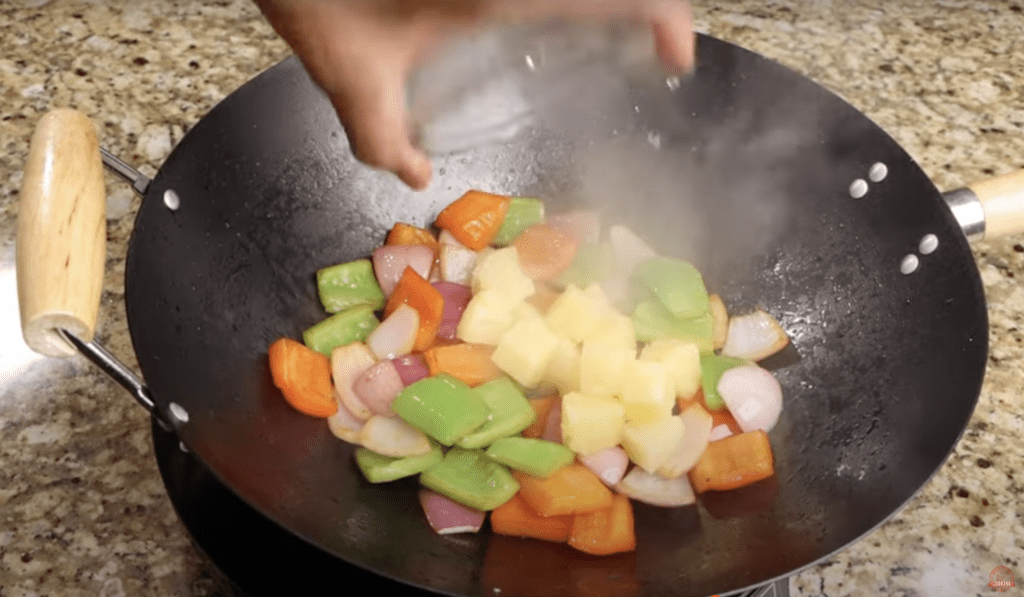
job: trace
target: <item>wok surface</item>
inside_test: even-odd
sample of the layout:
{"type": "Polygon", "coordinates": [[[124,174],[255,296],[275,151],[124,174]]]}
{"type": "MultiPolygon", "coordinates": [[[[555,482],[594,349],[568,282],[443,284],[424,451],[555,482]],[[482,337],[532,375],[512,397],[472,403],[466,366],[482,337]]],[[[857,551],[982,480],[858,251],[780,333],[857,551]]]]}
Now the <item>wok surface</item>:
{"type": "MultiPolygon", "coordinates": [[[[319,267],[367,255],[394,221],[427,224],[440,208],[470,186],[544,197],[552,213],[574,200],[571,154],[557,135],[525,134],[511,145],[447,160],[444,176],[424,195],[412,195],[389,178],[353,164],[329,106],[293,60],[273,68],[228,98],[195,127],[167,159],[139,212],[126,269],[126,307],[140,367],[163,411],[174,401],[190,413],[178,434],[218,477],[260,512],[328,552],[386,575],[453,594],[483,594],[523,577],[546,579],[520,588],[525,593],[574,593],[597,584],[649,595],[723,593],[793,572],[852,542],[896,511],[941,465],[970,417],[982,378],[988,341],[982,288],[970,252],[931,182],[891,138],[844,102],[771,62],[719,41],[702,37],[698,79],[677,96],[679,119],[691,115],[688,127],[666,125],[665,146],[697,147],[681,168],[701,184],[704,201],[730,201],[755,160],[784,199],[788,225],[752,263],[696,259],[731,306],[758,304],[778,316],[802,358],[778,372],[787,398],[783,418],[771,435],[777,461],[777,496],[771,511],[742,518],[715,520],[706,508],[675,510],[637,508],[639,547],[635,555],[596,560],[497,536],[436,538],[414,508],[414,482],[372,488],[352,466],[351,451],[320,423],[291,411],[270,384],[264,351],[280,334],[295,337],[322,317],[312,275],[319,267]],[[813,133],[783,144],[764,167],[765,133],[801,121],[793,106],[814,106],[813,133]],[[939,236],[939,248],[910,276],[899,273],[900,260],[928,233],[939,236]],[[887,164],[890,174],[859,201],[849,197],[848,186],[878,161],[887,164]],[[744,116],[728,145],[710,145],[703,133],[744,116]],[[165,189],[175,189],[182,205],[173,213],[161,203],[165,189]]],[[[637,193],[621,216],[665,253],[680,252],[677,222],[646,217],[667,198],[637,193]]],[[[713,233],[732,221],[703,221],[713,233]]]]}

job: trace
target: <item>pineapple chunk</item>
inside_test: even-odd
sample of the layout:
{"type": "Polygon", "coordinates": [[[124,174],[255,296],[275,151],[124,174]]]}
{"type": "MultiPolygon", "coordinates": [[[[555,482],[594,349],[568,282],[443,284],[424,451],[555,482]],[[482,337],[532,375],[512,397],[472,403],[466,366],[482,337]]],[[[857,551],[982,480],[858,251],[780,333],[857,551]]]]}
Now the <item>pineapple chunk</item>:
{"type": "Polygon", "coordinates": [[[474,294],[489,290],[497,291],[500,297],[506,306],[506,310],[510,310],[535,292],[534,282],[520,268],[517,249],[513,246],[480,255],[477,260],[477,265],[473,271],[471,287],[474,294]]]}
{"type": "Polygon", "coordinates": [[[663,364],[674,386],[675,396],[689,400],[694,396],[700,387],[701,379],[700,354],[699,348],[696,344],[676,339],[655,340],[643,348],[640,360],[659,362],[663,364]]]}
{"type": "Polygon", "coordinates": [[[554,384],[562,394],[580,390],[580,350],[576,343],[564,337],[559,337],[559,341],[547,368],[543,380],[554,384]]]}
{"type": "Polygon", "coordinates": [[[496,345],[505,333],[514,324],[514,319],[509,307],[501,296],[499,291],[491,290],[484,290],[472,297],[465,309],[459,322],[456,332],[457,338],[468,343],[496,345]]]}
{"type": "Polygon", "coordinates": [[[626,364],[622,382],[621,398],[624,403],[627,421],[638,423],[652,422],[670,416],[675,402],[674,386],[664,365],[659,362],[634,360],[626,364]]]}
{"type": "Polygon", "coordinates": [[[582,392],[589,394],[621,395],[622,379],[626,364],[636,359],[635,348],[625,349],[600,342],[583,342],[580,359],[580,388],[582,392]]]}
{"type": "Polygon", "coordinates": [[[571,285],[556,299],[549,309],[546,316],[547,323],[554,332],[576,342],[581,342],[594,330],[605,316],[612,312],[610,305],[599,285],[593,284],[585,290],[581,291],[578,287],[571,285]]]}
{"type": "Polygon", "coordinates": [[[570,392],[564,396],[561,403],[562,413],[561,425],[563,440],[568,447],[580,455],[587,456],[618,445],[622,440],[625,421],[625,413],[623,405],[613,397],[602,395],[589,395],[577,392],[570,392]]]}
{"type": "Polygon", "coordinates": [[[525,387],[530,388],[538,386],[558,345],[560,339],[547,326],[541,317],[522,319],[511,327],[501,338],[490,358],[499,368],[525,387]]]}
{"type": "Polygon", "coordinates": [[[532,305],[526,302],[521,302],[513,307],[511,314],[514,324],[524,320],[535,319],[542,319],[542,315],[538,309],[532,305]]]}
{"type": "Polygon", "coordinates": [[[636,350],[636,340],[632,321],[630,317],[614,312],[609,312],[585,335],[584,342],[601,343],[617,348],[632,352],[635,358],[636,350]]]}
{"type": "Polygon", "coordinates": [[[653,422],[645,423],[628,423],[623,427],[622,446],[629,456],[631,460],[646,471],[653,474],[661,467],[674,452],[682,441],[684,430],[684,423],[679,417],[671,416],[653,422]]]}

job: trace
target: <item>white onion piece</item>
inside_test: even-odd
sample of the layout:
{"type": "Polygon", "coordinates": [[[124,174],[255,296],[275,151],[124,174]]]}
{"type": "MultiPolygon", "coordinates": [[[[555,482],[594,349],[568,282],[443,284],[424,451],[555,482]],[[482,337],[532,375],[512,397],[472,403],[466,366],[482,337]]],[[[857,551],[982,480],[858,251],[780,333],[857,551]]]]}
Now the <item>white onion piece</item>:
{"type": "Polygon", "coordinates": [[[682,476],[670,479],[666,479],[657,475],[648,473],[638,466],[633,468],[615,487],[618,491],[631,498],[652,505],[664,507],[678,507],[696,503],[696,498],[694,492],[687,476],[682,476]]]}
{"type": "Polygon", "coordinates": [[[713,348],[717,350],[723,347],[726,342],[729,322],[727,309],[723,301],[719,295],[715,294],[711,294],[708,298],[708,306],[713,322],[713,348]]]}
{"type": "Polygon", "coordinates": [[[472,276],[477,260],[477,252],[460,245],[442,244],[440,249],[439,268],[440,280],[465,285],[471,285],[472,276]]]}
{"type": "Polygon", "coordinates": [[[465,285],[444,281],[433,283],[434,288],[438,290],[444,300],[443,310],[441,320],[437,334],[438,338],[449,340],[456,340],[457,329],[463,313],[472,296],[471,288],[465,285]]]}
{"type": "Polygon", "coordinates": [[[561,398],[557,398],[552,405],[550,409],[544,431],[541,436],[541,439],[557,443],[563,443],[563,435],[561,427],[562,415],[561,398]]]}
{"type": "Polygon", "coordinates": [[[392,360],[385,360],[377,363],[367,369],[354,381],[353,388],[356,394],[375,414],[387,417],[397,416],[391,407],[391,403],[405,387],[392,360]]]}
{"type": "Polygon", "coordinates": [[[757,366],[740,366],[727,370],[719,380],[717,388],[729,411],[740,427],[745,432],[757,430],[770,431],[778,421],[782,408],[782,388],[771,372],[757,366]]]}
{"type": "Polygon", "coordinates": [[[404,386],[407,386],[419,380],[429,376],[429,369],[422,355],[416,354],[402,356],[392,361],[404,386]]]}
{"type": "Polygon", "coordinates": [[[628,274],[639,263],[656,256],[656,252],[631,230],[623,225],[614,225],[609,228],[609,240],[612,246],[614,258],[619,269],[628,274]]]}
{"type": "Polygon", "coordinates": [[[552,228],[559,230],[575,238],[581,243],[595,243],[599,241],[601,228],[600,216],[596,211],[580,210],[571,211],[547,217],[545,223],[552,228]]]}
{"type": "Polygon", "coordinates": [[[353,388],[354,382],[362,373],[376,362],[376,358],[367,346],[360,342],[355,342],[348,345],[337,347],[332,351],[331,361],[335,392],[339,402],[345,405],[350,413],[359,419],[367,420],[373,413],[362,401],[355,392],[353,388]]]}
{"type": "Polygon", "coordinates": [[[456,238],[452,233],[447,230],[442,229],[438,237],[438,242],[442,245],[449,245],[457,247],[468,248],[456,238]]]}
{"type": "Polygon", "coordinates": [[[426,435],[399,418],[374,415],[367,420],[359,434],[360,443],[368,449],[386,456],[400,458],[425,454],[430,451],[430,444],[426,435]]]}
{"type": "Polygon", "coordinates": [[[418,311],[406,304],[402,304],[379,324],[367,337],[366,344],[377,359],[392,359],[410,353],[414,346],[420,324],[418,311]]]}
{"type": "Polygon", "coordinates": [[[429,524],[437,534],[474,533],[478,532],[482,526],[486,516],[486,512],[474,509],[454,501],[442,495],[427,489],[421,489],[419,493],[419,500],[429,524]]]}
{"type": "Polygon", "coordinates": [[[365,421],[354,416],[340,400],[337,400],[338,404],[338,409],[336,413],[328,417],[327,421],[329,429],[333,435],[344,441],[354,444],[359,445],[359,434],[365,423],[365,421]]]}
{"type": "Polygon", "coordinates": [[[709,434],[709,442],[717,441],[733,435],[734,434],[727,424],[722,424],[714,427],[709,434]]]}
{"type": "Polygon", "coordinates": [[[684,428],[683,438],[675,450],[661,466],[656,471],[659,476],[666,478],[674,478],[684,475],[695,466],[707,447],[713,423],[711,415],[699,405],[694,404],[678,415],[683,422],[684,428]]]}
{"type": "Polygon", "coordinates": [[[410,267],[426,280],[429,276],[434,260],[434,254],[432,249],[425,245],[385,245],[374,250],[372,258],[374,272],[378,282],[385,296],[390,296],[401,278],[407,266],[410,267]]]}
{"type": "Polygon", "coordinates": [[[588,456],[580,456],[578,461],[600,478],[607,486],[614,486],[621,481],[629,465],[629,458],[626,452],[618,445],[595,453],[588,456]]]}
{"type": "Polygon", "coordinates": [[[761,360],[781,350],[789,343],[789,339],[784,330],[772,316],[763,310],[759,309],[746,315],[732,317],[729,321],[727,337],[722,350],[723,355],[757,361],[761,360]]]}

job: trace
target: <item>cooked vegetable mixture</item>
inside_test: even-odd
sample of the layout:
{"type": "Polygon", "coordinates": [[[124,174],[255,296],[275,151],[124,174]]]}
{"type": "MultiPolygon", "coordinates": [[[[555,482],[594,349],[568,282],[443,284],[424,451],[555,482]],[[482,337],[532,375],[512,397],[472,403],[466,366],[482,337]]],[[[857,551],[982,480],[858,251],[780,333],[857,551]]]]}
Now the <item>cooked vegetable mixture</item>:
{"type": "Polygon", "coordinates": [[[325,419],[334,436],[357,445],[355,461],[369,483],[383,483],[418,474],[423,488],[418,496],[428,522],[438,534],[478,532],[489,513],[494,533],[562,542],[588,554],[603,555],[635,550],[632,500],[665,507],[694,505],[696,492],[733,490],[773,476],[775,463],[767,434],[782,412],[782,390],[773,375],[755,363],[785,347],[789,339],[772,316],[762,310],[730,318],[720,297],[708,294],[700,272],[689,263],[657,253],[628,228],[615,224],[603,235],[598,213],[582,211],[547,216],[542,201],[470,190],[443,210],[434,221],[437,232],[398,222],[372,256],[317,271],[319,295],[328,317],[303,333],[304,344],[288,338],[277,339],[268,350],[272,377],[287,402],[304,414],[325,419]]]}

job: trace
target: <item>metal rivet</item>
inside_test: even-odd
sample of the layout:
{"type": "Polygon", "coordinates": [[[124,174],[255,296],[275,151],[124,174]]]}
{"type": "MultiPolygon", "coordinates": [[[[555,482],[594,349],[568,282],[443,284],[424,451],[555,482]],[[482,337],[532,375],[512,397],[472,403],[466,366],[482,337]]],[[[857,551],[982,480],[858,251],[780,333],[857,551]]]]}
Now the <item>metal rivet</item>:
{"type": "Polygon", "coordinates": [[[868,183],[862,179],[857,179],[849,186],[849,193],[852,198],[857,199],[864,197],[868,191],[868,183]]]}
{"type": "Polygon", "coordinates": [[[179,449],[181,452],[188,453],[189,451],[183,441],[179,441],[179,449]]]}
{"type": "Polygon", "coordinates": [[[187,411],[177,403],[172,402],[169,406],[169,409],[172,415],[178,420],[183,423],[187,423],[189,419],[189,416],[187,411]]]}
{"type": "Polygon", "coordinates": [[[921,238],[919,245],[919,252],[924,255],[930,254],[937,249],[939,242],[937,236],[933,234],[928,234],[921,238]]]}
{"type": "Polygon", "coordinates": [[[670,90],[677,90],[680,86],[680,78],[677,76],[671,76],[666,79],[666,84],[670,90]]]}
{"type": "Polygon", "coordinates": [[[871,166],[869,173],[869,179],[874,182],[880,182],[885,179],[888,173],[888,168],[884,163],[878,162],[871,166]]]}
{"type": "Polygon", "coordinates": [[[525,57],[525,61],[528,68],[532,71],[536,71],[536,65],[533,57],[528,54],[525,57]]]}
{"type": "Polygon", "coordinates": [[[168,189],[164,192],[163,199],[164,203],[167,208],[175,212],[180,206],[180,199],[176,192],[172,189],[168,189]]]}
{"type": "Polygon", "coordinates": [[[900,266],[900,271],[905,275],[913,274],[917,269],[919,265],[919,260],[917,256],[913,254],[908,254],[902,259],[900,266]]]}

